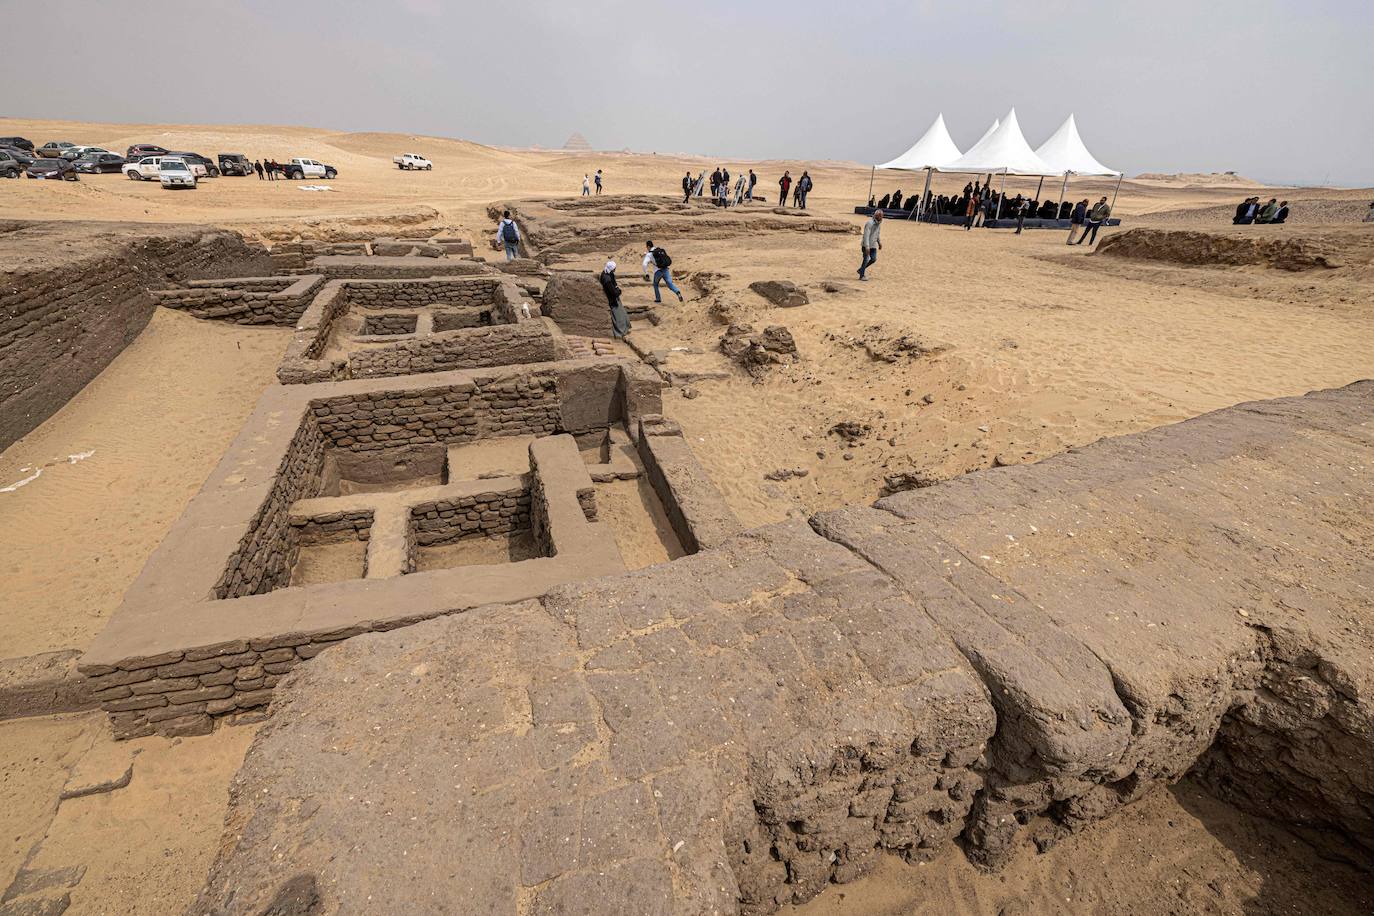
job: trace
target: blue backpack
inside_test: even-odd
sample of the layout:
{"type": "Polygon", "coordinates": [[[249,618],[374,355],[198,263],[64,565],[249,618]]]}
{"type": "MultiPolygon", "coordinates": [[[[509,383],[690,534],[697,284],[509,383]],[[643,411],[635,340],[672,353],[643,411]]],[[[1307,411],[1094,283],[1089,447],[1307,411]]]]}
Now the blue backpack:
{"type": "Polygon", "coordinates": [[[504,242],[511,243],[515,243],[519,241],[519,236],[518,231],[513,221],[507,221],[503,223],[501,231],[501,237],[504,242]]]}

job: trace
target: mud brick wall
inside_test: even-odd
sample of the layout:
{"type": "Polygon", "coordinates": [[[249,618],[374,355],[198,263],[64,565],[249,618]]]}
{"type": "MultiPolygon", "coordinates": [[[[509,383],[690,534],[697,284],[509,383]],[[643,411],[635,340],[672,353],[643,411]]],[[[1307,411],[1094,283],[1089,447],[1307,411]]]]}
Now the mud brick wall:
{"type": "Polygon", "coordinates": [[[315,258],[310,262],[310,269],[332,279],[344,279],[361,278],[384,279],[424,278],[442,275],[470,275],[486,273],[489,269],[484,263],[476,261],[414,257],[386,257],[328,255],[315,258]]]}
{"type": "Polygon", "coordinates": [[[373,308],[409,308],[437,304],[491,309],[501,288],[501,279],[493,277],[475,277],[447,280],[420,279],[401,282],[380,283],[352,282],[344,284],[348,303],[373,308]]]}
{"type": "Polygon", "coordinates": [[[413,313],[385,313],[366,316],[361,331],[365,335],[407,335],[416,333],[417,323],[417,315],[413,313]]]}
{"type": "Polygon", "coordinates": [[[680,542],[689,553],[716,546],[742,531],[743,527],[692,452],[677,423],[660,415],[641,416],[638,452],[650,482],[661,503],[680,542]]]}
{"type": "Polygon", "coordinates": [[[556,342],[551,330],[538,321],[473,328],[444,334],[416,338],[354,352],[349,357],[350,375],[355,378],[398,375],[545,362],[558,359],[556,342]]]}
{"type": "Polygon", "coordinates": [[[369,539],[374,513],[367,508],[334,512],[307,518],[290,518],[291,538],[299,546],[353,540],[365,541],[369,539]]]}
{"type": "Polygon", "coordinates": [[[530,527],[531,493],[528,487],[499,490],[451,499],[418,504],[410,509],[414,544],[421,547],[444,544],[468,538],[497,535],[525,530],[530,527]]]}
{"type": "Polygon", "coordinates": [[[6,447],[51,416],[113,360],[142,330],[153,313],[154,303],[150,290],[194,277],[221,275],[223,271],[265,268],[265,253],[233,232],[197,227],[132,226],[119,224],[11,222],[17,228],[0,234],[0,450],[6,447]]]}
{"type": "Polygon", "coordinates": [[[260,640],[240,640],[209,647],[128,660],[119,666],[87,670],[97,699],[109,714],[116,739],[142,737],[156,733],[169,737],[206,734],[213,730],[213,717],[255,714],[266,709],[276,683],[302,661],[310,659],[337,642],[364,631],[360,626],[338,631],[308,635],[289,635],[260,640]]]}
{"type": "Polygon", "coordinates": [[[438,332],[488,326],[493,323],[492,312],[490,308],[477,308],[449,309],[445,308],[433,310],[433,330],[438,332]]]}
{"type": "Polygon", "coordinates": [[[553,433],[557,430],[560,414],[554,379],[545,373],[494,380],[488,383],[400,392],[370,392],[313,402],[312,412],[324,437],[334,446],[359,451],[442,442],[454,442],[486,436],[553,433]]]}
{"type": "Polygon", "coordinates": [[[159,290],[154,295],[160,305],[185,312],[198,318],[227,321],[238,324],[290,326],[299,321],[324,279],[318,275],[309,275],[304,277],[251,277],[189,283],[186,288],[159,290]]]}
{"type": "Polygon", "coordinates": [[[270,251],[270,258],[274,271],[281,272],[304,269],[307,265],[308,255],[304,242],[282,242],[274,244],[270,251]]]}
{"type": "Polygon", "coordinates": [[[285,586],[289,581],[299,542],[291,536],[290,508],[296,501],[318,495],[327,439],[312,417],[306,415],[277,471],[271,491],[236,550],[229,558],[214,591],[217,598],[224,599],[264,593],[285,586]]]}

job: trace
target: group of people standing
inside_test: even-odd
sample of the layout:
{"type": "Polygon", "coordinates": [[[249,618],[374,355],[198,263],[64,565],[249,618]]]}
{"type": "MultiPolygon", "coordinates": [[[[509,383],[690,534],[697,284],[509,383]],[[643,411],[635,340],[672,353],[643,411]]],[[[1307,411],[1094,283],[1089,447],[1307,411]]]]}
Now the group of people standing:
{"type": "MultiPolygon", "coordinates": [[[[690,171],[686,172],[681,181],[684,204],[694,197],[703,197],[709,191],[709,198],[719,207],[728,207],[753,200],[758,178],[752,168],[736,177],[732,186],[729,168],[718,167],[708,176],[702,171],[694,179],[690,171]]],[[[795,181],[787,170],[779,180],[780,193],[778,206],[787,206],[789,190],[792,195],[792,206],[806,210],[807,196],[814,184],[807,170],[795,181]]]]}
{"type": "Polygon", "coordinates": [[[1262,206],[1259,202],[1260,197],[1248,197],[1237,206],[1233,220],[1233,224],[1239,225],[1262,224],[1280,224],[1285,223],[1289,213],[1288,201],[1277,202],[1276,198],[1272,198],[1262,206]]]}
{"type": "Polygon", "coordinates": [[[254,162],[252,167],[260,180],[284,180],[286,177],[286,171],[284,166],[274,160],[262,160],[254,162]]]}
{"type": "Polygon", "coordinates": [[[603,186],[602,169],[596,170],[594,178],[584,173],[584,177],[582,185],[582,196],[589,196],[591,193],[593,182],[595,187],[595,194],[600,196],[603,192],[603,186]]]}

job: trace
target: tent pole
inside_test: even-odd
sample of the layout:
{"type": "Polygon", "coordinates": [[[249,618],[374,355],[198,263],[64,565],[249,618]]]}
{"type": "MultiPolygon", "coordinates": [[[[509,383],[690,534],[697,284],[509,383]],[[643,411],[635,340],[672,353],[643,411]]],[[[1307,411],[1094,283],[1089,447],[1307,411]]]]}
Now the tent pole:
{"type": "Polygon", "coordinates": [[[1003,202],[1005,194],[1005,185],[1006,171],[1005,168],[1002,176],[1001,187],[999,191],[999,199],[995,218],[1000,220],[1001,216],[1003,202]]]}
{"type": "Polygon", "coordinates": [[[927,175],[922,193],[916,209],[918,212],[917,220],[923,219],[931,184],[932,172],[932,168],[927,168],[927,175]]]}
{"type": "Polygon", "coordinates": [[[876,171],[876,166],[871,168],[870,181],[870,195],[869,199],[873,199],[873,189],[874,179],[876,171]]]}
{"type": "Polygon", "coordinates": [[[1060,207],[1062,210],[1062,205],[1066,196],[1067,183],[1069,175],[1069,171],[1067,169],[1064,175],[1063,184],[1061,188],[1061,193],[1059,201],[1060,207]]]}
{"type": "Polygon", "coordinates": [[[1038,183],[1037,187],[1037,191],[1035,197],[1035,201],[1038,205],[1039,201],[1039,197],[1043,187],[1044,177],[1045,176],[1041,176],[1038,183]]]}
{"type": "Polygon", "coordinates": [[[1111,208],[1114,211],[1118,193],[1122,182],[1124,179],[1124,172],[1119,174],[1118,184],[1114,190],[1112,199],[1111,208]]]}

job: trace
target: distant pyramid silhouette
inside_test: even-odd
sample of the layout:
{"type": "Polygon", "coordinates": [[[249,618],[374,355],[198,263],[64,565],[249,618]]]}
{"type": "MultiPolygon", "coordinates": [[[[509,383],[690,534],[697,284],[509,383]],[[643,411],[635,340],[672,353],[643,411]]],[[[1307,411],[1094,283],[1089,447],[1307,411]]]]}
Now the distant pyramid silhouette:
{"type": "Polygon", "coordinates": [[[566,150],[589,151],[592,149],[590,145],[580,132],[574,132],[565,143],[562,149],[566,150]]]}

